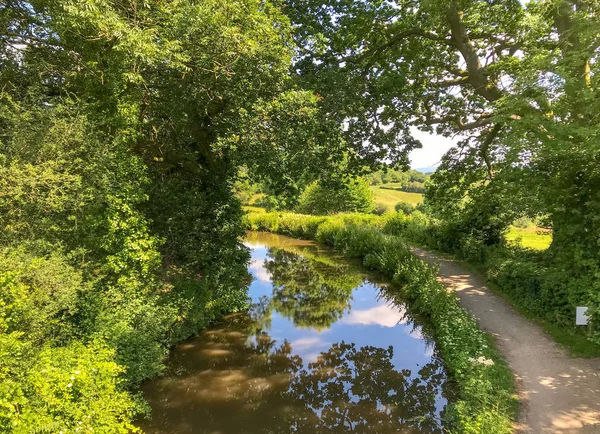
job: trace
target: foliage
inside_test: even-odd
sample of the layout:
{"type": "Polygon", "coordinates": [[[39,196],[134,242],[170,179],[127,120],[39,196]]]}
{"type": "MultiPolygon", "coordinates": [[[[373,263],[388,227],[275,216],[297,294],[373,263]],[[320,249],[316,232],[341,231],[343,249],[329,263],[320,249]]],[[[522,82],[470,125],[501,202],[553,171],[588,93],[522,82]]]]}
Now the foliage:
{"type": "Polygon", "coordinates": [[[397,211],[402,211],[405,215],[409,215],[413,212],[415,208],[414,207],[411,203],[404,201],[400,201],[395,205],[394,209],[397,211]]]}
{"type": "MultiPolygon", "coordinates": [[[[330,245],[348,256],[362,259],[367,267],[380,271],[402,287],[402,294],[414,303],[418,312],[430,318],[432,322],[432,332],[451,376],[458,384],[460,395],[447,414],[451,421],[453,431],[463,433],[512,433],[512,423],[516,410],[513,381],[511,372],[492,347],[491,341],[478,327],[470,315],[458,305],[455,294],[450,293],[437,281],[435,271],[410,253],[409,249],[398,237],[386,235],[380,230],[388,218],[362,219],[358,216],[342,214],[330,217],[317,217],[287,213],[273,214],[249,214],[248,219],[249,228],[289,234],[289,228],[296,228],[295,236],[311,238],[330,245]],[[308,231],[302,232],[301,227],[306,227],[308,231]]],[[[427,218],[416,213],[415,220],[427,218]]]]}
{"type": "Polygon", "coordinates": [[[126,434],[137,431],[129,421],[133,413],[140,410],[139,405],[121,388],[123,368],[114,363],[114,351],[96,341],[86,345],[78,342],[62,347],[41,346],[35,347],[23,342],[19,333],[0,334],[0,392],[0,428],[4,432],[28,433],[33,432],[67,432],[99,430],[126,434]]]}
{"type": "Polygon", "coordinates": [[[384,171],[381,170],[364,176],[365,180],[371,185],[382,185],[387,188],[393,188],[408,192],[425,193],[425,182],[429,179],[430,175],[414,170],[410,170],[405,172],[391,169],[387,169],[384,171]]]}
{"type": "Polygon", "coordinates": [[[571,309],[572,303],[564,304],[567,299],[589,306],[594,323],[600,315],[600,248],[600,189],[600,128],[596,118],[600,107],[598,18],[600,5],[597,1],[558,0],[554,1],[437,0],[384,2],[376,0],[353,2],[326,0],[286,0],[286,10],[296,28],[297,71],[303,83],[323,96],[323,103],[327,110],[347,125],[343,134],[358,154],[370,159],[400,166],[407,164],[405,151],[418,146],[411,133],[416,129],[449,137],[459,136],[459,143],[449,151],[427,185],[427,203],[434,217],[443,220],[440,247],[483,263],[493,245],[502,248],[505,232],[518,217],[544,218],[554,237],[544,260],[555,281],[550,284],[557,297],[556,304],[571,309]]]}
{"type": "MultiPolygon", "coordinates": [[[[512,243],[487,246],[472,236],[470,232],[457,232],[456,226],[434,219],[416,209],[410,216],[404,216],[400,213],[386,216],[378,221],[367,223],[383,229],[387,233],[398,235],[409,242],[433,249],[447,252],[462,260],[466,260],[486,275],[490,282],[524,314],[539,321],[555,338],[569,348],[574,355],[594,356],[600,353],[600,347],[597,337],[597,327],[593,322],[585,331],[574,325],[573,319],[575,308],[587,299],[593,276],[580,277],[576,280],[565,281],[569,275],[553,267],[553,256],[543,248],[538,250],[512,243]]],[[[535,243],[545,242],[544,248],[550,244],[539,235],[535,235],[535,243]]]]}
{"type": "Polygon", "coordinates": [[[360,212],[367,213],[372,211],[374,207],[372,193],[367,183],[360,179],[353,179],[342,183],[337,182],[331,185],[321,182],[316,182],[308,186],[301,195],[298,201],[297,210],[302,213],[319,215],[330,214],[341,212],[360,212]]]}
{"type": "Polygon", "coordinates": [[[248,252],[241,242],[243,213],[235,192],[252,175],[287,201],[320,176],[337,172],[349,159],[338,123],[324,118],[319,95],[298,87],[290,73],[292,57],[291,24],[277,3],[253,0],[156,2],[85,0],[10,0],[0,4],[1,37],[0,102],[0,336],[3,357],[0,363],[0,431],[5,432],[73,432],[78,429],[102,432],[130,432],[132,419],[144,409],[133,396],[143,380],[161,373],[168,347],[200,330],[221,313],[245,309],[248,252]]]}

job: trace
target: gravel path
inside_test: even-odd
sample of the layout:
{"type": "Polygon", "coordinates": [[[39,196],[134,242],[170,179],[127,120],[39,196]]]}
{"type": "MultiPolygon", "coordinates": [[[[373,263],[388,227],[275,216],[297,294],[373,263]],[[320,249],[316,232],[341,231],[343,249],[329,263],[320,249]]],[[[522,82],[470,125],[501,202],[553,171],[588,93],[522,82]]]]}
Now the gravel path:
{"type": "Polygon", "coordinates": [[[471,312],[482,329],[495,337],[497,346],[509,364],[516,378],[521,402],[521,409],[517,429],[517,433],[558,433],[562,434],[581,433],[600,433],[600,359],[579,359],[569,357],[567,351],[554,342],[550,336],[539,327],[513,310],[511,306],[487,288],[482,277],[471,274],[455,261],[414,247],[413,252],[428,262],[439,266],[439,278],[447,287],[455,290],[462,306],[471,312]]]}

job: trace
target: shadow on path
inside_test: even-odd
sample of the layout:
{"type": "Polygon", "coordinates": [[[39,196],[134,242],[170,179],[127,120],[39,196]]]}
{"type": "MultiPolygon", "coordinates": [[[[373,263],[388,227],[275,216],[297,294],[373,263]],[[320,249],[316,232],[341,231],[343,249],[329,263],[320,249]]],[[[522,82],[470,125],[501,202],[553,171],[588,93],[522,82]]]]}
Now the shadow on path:
{"type": "Polygon", "coordinates": [[[573,359],[539,327],[513,310],[511,306],[487,288],[482,277],[468,273],[462,266],[451,260],[424,250],[413,248],[413,253],[430,263],[439,266],[438,279],[449,289],[455,290],[462,306],[470,311],[482,329],[494,336],[498,347],[514,373],[518,386],[521,408],[517,431],[521,433],[557,433],[561,434],[582,433],[600,433],[600,359],[573,359]]]}

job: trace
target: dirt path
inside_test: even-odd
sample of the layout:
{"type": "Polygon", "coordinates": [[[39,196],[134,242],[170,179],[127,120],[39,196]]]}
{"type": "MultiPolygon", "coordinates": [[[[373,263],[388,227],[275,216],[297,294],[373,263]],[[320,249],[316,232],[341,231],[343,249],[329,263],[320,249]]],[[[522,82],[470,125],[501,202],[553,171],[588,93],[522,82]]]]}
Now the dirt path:
{"type": "Polygon", "coordinates": [[[439,255],[415,248],[413,252],[427,261],[440,265],[439,278],[447,287],[456,291],[462,305],[473,314],[481,328],[495,337],[499,349],[508,362],[516,377],[522,404],[517,432],[524,433],[558,433],[562,434],[581,433],[600,433],[600,359],[573,359],[539,327],[517,313],[503,300],[487,288],[483,278],[469,273],[461,265],[439,255]]]}

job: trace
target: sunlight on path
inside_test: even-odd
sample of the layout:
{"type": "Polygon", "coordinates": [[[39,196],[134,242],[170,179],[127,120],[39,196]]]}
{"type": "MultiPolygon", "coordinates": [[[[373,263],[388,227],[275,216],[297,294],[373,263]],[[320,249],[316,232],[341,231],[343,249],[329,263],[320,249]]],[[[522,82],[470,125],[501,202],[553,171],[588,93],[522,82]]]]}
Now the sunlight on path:
{"type": "Polygon", "coordinates": [[[565,350],[557,345],[543,330],[516,312],[505,302],[486,287],[483,278],[470,274],[458,264],[441,256],[413,247],[413,252],[430,263],[439,265],[439,278],[448,288],[456,291],[462,306],[469,310],[483,329],[494,336],[498,347],[514,372],[522,405],[517,433],[555,433],[564,434],[587,433],[600,433],[600,359],[571,359],[565,350]]]}

